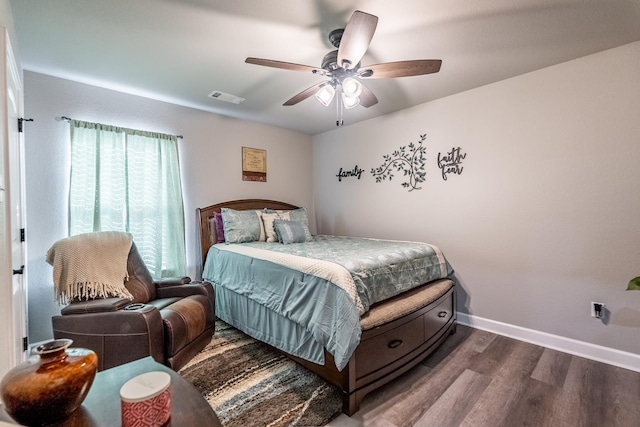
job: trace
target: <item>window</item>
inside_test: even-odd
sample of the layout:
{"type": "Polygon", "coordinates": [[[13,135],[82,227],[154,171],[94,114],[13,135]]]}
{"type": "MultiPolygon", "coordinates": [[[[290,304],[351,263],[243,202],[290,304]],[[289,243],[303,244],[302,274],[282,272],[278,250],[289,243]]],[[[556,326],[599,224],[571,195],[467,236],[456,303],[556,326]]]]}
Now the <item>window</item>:
{"type": "Polygon", "coordinates": [[[69,235],[97,231],[125,231],[132,234],[135,243],[146,265],[154,278],[181,276],[185,274],[184,212],[182,197],[176,136],[135,130],[100,124],[71,120],[71,176],[69,202],[69,235]]]}

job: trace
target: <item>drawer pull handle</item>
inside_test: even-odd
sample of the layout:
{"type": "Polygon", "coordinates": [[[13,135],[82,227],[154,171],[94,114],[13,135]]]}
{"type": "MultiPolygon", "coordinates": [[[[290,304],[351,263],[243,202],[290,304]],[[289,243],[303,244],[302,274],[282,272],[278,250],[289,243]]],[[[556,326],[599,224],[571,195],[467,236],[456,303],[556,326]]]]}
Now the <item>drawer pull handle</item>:
{"type": "Polygon", "coordinates": [[[402,340],[397,340],[397,339],[390,342],[389,341],[388,347],[391,348],[396,348],[400,346],[403,342],[402,340]]]}
{"type": "Polygon", "coordinates": [[[445,311],[441,311],[438,313],[438,317],[440,318],[444,318],[447,314],[447,312],[445,311]]]}

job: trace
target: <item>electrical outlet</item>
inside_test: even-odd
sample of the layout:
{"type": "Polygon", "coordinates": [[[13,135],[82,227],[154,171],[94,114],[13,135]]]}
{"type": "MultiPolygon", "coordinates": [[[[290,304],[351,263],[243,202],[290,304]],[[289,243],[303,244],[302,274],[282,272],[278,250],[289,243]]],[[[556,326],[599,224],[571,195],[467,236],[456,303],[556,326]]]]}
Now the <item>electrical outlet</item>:
{"type": "Polygon", "coordinates": [[[595,302],[591,302],[591,317],[598,318],[602,318],[604,313],[604,309],[605,305],[603,303],[595,302]]]}

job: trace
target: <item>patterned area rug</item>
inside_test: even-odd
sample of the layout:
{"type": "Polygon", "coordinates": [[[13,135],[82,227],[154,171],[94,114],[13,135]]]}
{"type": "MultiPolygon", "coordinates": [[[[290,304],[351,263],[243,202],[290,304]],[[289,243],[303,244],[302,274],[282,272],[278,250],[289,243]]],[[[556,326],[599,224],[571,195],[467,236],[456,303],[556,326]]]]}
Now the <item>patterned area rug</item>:
{"type": "Polygon", "coordinates": [[[248,336],[218,319],[213,340],[193,359],[178,372],[201,391],[214,410],[225,427],[268,426],[323,426],[341,413],[342,405],[341,392],[334,387],[272,348],[248,336]]]}

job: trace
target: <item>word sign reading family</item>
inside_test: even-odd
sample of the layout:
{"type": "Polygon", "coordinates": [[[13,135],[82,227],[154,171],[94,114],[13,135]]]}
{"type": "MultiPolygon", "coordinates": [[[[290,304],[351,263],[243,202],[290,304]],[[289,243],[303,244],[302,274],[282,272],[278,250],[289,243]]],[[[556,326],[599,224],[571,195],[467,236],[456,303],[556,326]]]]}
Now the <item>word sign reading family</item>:
{"type": "Polygon", "coordinates": [[[438,166],[441,170],[443,180],[447,181],[447,174],[454,174],[461,175],[463,168],[461,165],[462,161],[466,157],[466,153],[462,154],[460,146],[457,148],[452,148],[452,150],[446,153],[446,155],[442,156],[442,153],[438,153],[437,162],[438,166]]]}
{"type": "Polygon", "coordinates": [[[353,177],[357,177],[359,181],[364,170],[359,168],[356,164],[352,170],[347,171],[342,168],[340,168],[339,173],[335,176],[337,177],[339,182],[341,182],[343,178],[353,177]]]}

